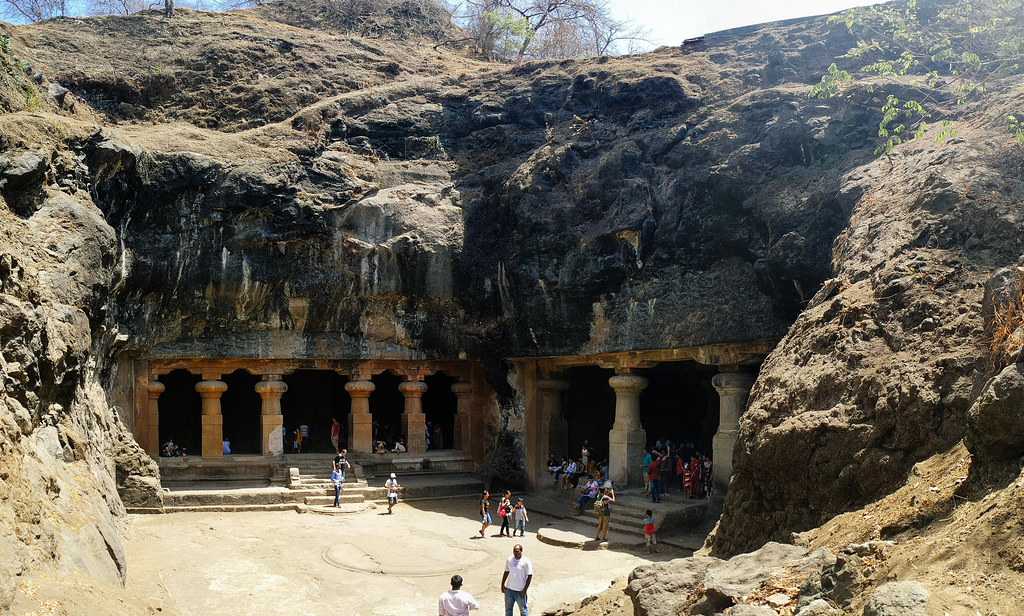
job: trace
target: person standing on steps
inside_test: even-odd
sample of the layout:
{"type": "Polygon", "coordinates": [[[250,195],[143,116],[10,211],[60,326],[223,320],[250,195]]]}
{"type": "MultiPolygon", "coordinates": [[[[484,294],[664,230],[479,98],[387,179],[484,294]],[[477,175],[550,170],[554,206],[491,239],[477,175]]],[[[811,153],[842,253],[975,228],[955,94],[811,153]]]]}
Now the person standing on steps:
{"type": "Polygon", "coordinates": [[[655,450],[651,452],[653,459],[648,470],[648,476],[650,483],[650,491],[652,502],[657,503],[661,502],[661,493],[660,466],[663,462],[663,457],[655,450]]]}
{"type": "Polygon", "coordinates": [[[597,515],[597,523],[596,540],[600,542],[608,540],[608,535],[610,523],[611,509],[611,505],[615,500],[614,492],[609,483],[606,487],[602,488],[601,493],[595,503],[595,512],[597,515]]]}
{"type": "Polygon", "coordinates": [[[344,481],[344,474],[335,466],[331,473],[330,478],[334,488],[334,500],[333,507],[337,508],[340,507],[342,488],[344,481]]]}
{"type": "Polygon", "coordinates": [[[392,514],[393,507],[397,504],[398,496],[399,484],[395,473],[391,473],[389,478],[385,483],[385,489],[387,494],[388,508],[388,514],[392,514]]]}
{"type": "Polygon", "coordinates": [[[581,463],[581,472],[586,473],[590,473],[590,460],[589,443],[585,440],[582,446],[580,459],[581,463]]]}
{"type": "Polygon", "coordinates": [[[480,537],[484,537],[486,529],[490,526],[492,521],[490,511],[489,513],[490,503],[490,495],[488,491],[484,489],[480,504],[481,528],[479,532],[480,537]]]}
{"type": "Polygon", "coordinates": [[[340,445],[341,425],[335,417],[331,417],[330,434],[330,440],[336,453],[340,451],[339,447],[340,445]]]}
{"type": "Polygon", "coordinates": [[[455,575],[450,579],[451,590],[445,592],[440,595],[438,606],[438,616],[468,616],[470,610],[479,609],[479,604],[474,597],[470,593],[461,590],[463,582],[462,576],[455,575]]]}
{"type": "Polygon", "coordinates": [[[499,504],[498,514],[501,519],[501,524],[499,534],[499,536],[504,536],[511,537],[510,530],[510,524],[512,505],[512,491],[506,490],[499,504]]]}
{"type": "Polygon", "coordinates": [[[513,606],[518,604],[520,616],[528,616],[527,593],[533,577],[533,566],[531,561],[523,555],[523,547],[520,543],[513,546],[513,554],[506,562],[505,569],[501,581],[501,590],[505,599],[505,616],[513,616],[513,606]]]}

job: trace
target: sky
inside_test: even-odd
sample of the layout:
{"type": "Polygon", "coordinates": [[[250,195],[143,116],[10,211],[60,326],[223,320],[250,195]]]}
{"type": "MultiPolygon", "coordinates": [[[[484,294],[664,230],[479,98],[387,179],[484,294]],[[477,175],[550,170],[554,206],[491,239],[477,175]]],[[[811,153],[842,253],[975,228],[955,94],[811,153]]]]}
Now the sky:
{"type": "Polygon", "coordinates": [[[684,39],[730,28],[797,17],[832,13],[856,6],[875,4],[880,0],[608,0],[615,17],[628,20],[647,29],[652,43],[659,45],[677,45],[684,39]]]}

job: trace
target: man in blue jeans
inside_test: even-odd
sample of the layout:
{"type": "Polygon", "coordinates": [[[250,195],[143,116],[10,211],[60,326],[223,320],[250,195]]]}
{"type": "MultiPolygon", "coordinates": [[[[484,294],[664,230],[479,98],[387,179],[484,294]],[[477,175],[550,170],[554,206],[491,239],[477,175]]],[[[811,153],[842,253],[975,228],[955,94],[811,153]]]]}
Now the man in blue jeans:
{"type": "Polygon", "coordinates": [[[532,561],[523,556],[523,547],[520,543],[513,546],[513,556],[507,560],[501,583],[501,589],[505,599],[505,616],[513,616],[513,605],[518,604],[520,616],[528,616],[527,591],[532,581],[533,573],[532,561]]]}

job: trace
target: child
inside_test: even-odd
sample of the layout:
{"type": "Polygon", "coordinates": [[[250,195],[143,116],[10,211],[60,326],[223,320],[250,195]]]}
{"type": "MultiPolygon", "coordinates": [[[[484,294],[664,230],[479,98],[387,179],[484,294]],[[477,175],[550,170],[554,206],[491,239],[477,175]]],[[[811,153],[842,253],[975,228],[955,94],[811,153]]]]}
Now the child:
{"type": "Polygon", "coordinates": [[[513,517],[515,524],[515,528],[511,536],[515,536],[516,531],[518,531],[521,537],[525,536],[525,526],[528,521],[528,515],[522,498],[518,498],[513,513],[513,517]]]}
{"type": "Polygon", "coordinates": [[[643,531],[645,540],[645,544],[649,553],[653,552],[657,552],[657,544],[655,520],[652,510],[648,509],[645,513],[645,517],[643,519],[643,531]]]}
{"type": "Polygon", "coordinates": [[[340,503],[344,478],[343,474],[336,465],[331,473],[330,478],[334,488],[334,502],[333,507],[337,508],[340,507],[340,503]]]}

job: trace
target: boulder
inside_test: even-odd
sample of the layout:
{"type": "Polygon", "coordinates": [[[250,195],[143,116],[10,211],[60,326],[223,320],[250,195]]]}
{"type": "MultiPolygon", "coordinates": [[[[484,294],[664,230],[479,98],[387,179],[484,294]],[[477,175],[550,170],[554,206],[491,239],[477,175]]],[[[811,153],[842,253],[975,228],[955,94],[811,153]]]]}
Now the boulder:
{"type": "Polygon", "coordinates": [[[971,452],[982,459],[1003,460],[1012,459],[1024,455],[1024,394],[1024,364],[1018,363],[1006,367],[987,383],[984,390],[969,411],[969,419],[966,443],[971,452]]]}
{"type": "Polygon", "coordinates": [[[808,604],[797,611],[795,616],[842,616],[843,612],[826,601],[822,599],[815,599],[808,604]]]}
{"type": "Polygon", "coordinates": [[[901,581],[884,584],[875,591],[864,606],[863,616],[928,616],[927,608],[929,596],[928,590],[921,584],[915,581],[901,581]]]}

